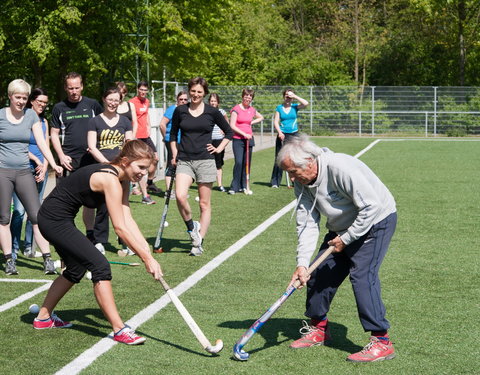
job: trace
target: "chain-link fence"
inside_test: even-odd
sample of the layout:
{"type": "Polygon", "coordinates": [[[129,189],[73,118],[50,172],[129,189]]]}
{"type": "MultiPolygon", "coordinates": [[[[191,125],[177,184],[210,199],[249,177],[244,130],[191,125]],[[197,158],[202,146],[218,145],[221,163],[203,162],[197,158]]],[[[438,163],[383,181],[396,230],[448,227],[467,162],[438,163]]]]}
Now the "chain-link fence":
{"type": "MultiPolygon", "coordinates": [[[[299,112],[300,130],[315,135],[326,135],[345,134],[368,135],[460,136],[480,134],[480,87],[390,87],[382,86],[361,88],[352,86],[292,86],[291,88],[301,97],[309,101],[309,107],[299,112]]],[[[276,106],[282,103],[282,93],[286,86],[247,86],[255,90],[254,106],[266,119],[264,124],[257,125],[256,131],[273,132],[272,120],[276,106]]],[[[186,83],[153,81],[152,88],[152,103],[157,108],[165,108],[175,103],[176,92],[186,89],[186,83]]],[[[210,86],[210,92],[215,92],[221,97],[221,107],[228,111],[241,101],[241,93],[244,86],[210,86]]]]}

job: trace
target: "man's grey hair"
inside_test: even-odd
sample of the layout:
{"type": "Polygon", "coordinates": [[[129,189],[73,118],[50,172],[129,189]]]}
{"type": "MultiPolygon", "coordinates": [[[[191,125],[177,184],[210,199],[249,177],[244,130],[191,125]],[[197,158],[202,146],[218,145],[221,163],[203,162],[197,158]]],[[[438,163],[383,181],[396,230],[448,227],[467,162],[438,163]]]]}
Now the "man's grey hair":
{"type": "Polygon", "coordinates": [[[278,154],[276,161],[277,165],[281,168],[283,163],[288,157],[294,165],[302,169],[306,167],[311,160],[315,160],[322,152],[322,148],[313,143],[306,134],[299,134],[298,136],[290,137],[288,141],[284,143],[283,147],[281,149],[278,154]]]}

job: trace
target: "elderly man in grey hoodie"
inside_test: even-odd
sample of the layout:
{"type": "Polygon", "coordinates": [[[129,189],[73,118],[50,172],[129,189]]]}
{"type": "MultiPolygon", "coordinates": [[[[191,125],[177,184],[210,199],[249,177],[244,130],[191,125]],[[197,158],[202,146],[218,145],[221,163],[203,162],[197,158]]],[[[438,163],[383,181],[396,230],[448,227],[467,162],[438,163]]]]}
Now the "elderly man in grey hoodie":
{"type": "Polygon", "coordinates": [[[338,288],[348,275],[354,291],[360,321],[365,331],[371,331],[370,341],[360,352],[349,355],[346,360],[354,362],[370,362],[395,358],[395,351],[388,335],[389,323],[385,316],[385,308],[381,298],[380,282],[378,272],[396,227],[397,218],[395,200],[387,188],[368,166],[361,161],[349,155],[333,152],[326,148],[321,148],[316,145],[304,134],[292,139],[284,145],[277,157],[277,164],[288,173],[294,184],[297,206],[296,210],[298,242],[297,251],[297,267],[292,277],[292,283],[298,279],[302,286],[307,286],[306,316],[310,319],[310,323],[304,322],[304,326],[300,330],[302,337],[291,344],[290,348],[305,348],[317,345],[322,345],[330,339],[327,315],[333,298],[338,288]],[[326,219],[327,231],[317,257],[321,255],[329,246],[335,246],[335,250],[319,268],[308,277],[307,269],[315,250],[320,231],[319,225],[322,214],[326,219]]]}

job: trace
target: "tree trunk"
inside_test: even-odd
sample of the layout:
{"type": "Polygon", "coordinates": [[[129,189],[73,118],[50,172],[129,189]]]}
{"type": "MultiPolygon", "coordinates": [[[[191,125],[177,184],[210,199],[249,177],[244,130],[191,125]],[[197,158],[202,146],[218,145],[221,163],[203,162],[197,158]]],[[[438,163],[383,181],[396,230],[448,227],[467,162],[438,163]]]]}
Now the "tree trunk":
{"type": "Polygon", "coordinates": [[[458,5],[458,40],[459,46],[458,44],[459,50],[459,85],[463,87],[465,80],[465,74],[466,54],[466,50],[464,36],[464,24],[466,20],[466,6],[464,0],[459,0],[458,5]]]}

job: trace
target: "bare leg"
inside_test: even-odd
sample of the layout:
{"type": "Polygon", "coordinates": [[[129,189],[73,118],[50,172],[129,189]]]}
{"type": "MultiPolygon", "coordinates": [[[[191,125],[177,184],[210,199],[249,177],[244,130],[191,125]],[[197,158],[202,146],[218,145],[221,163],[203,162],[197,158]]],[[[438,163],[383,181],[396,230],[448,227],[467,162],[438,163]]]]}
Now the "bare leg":
{"type": "Polygon", "coordinates": [[[211,195],[212,187],[213,183],[199,183],[198,186],[199,197],[200,217],[200,222],[201,226],[200,233],[203,239],[205,238],[211,219],[211,195]]]}
{"type": "Polygon", "coordinates": [[[222,185],[223,187],[222,181],[222,177],[223,171],[222,173],[222,168],[218,168],[220,169],[217,169],[217,186],[221,187],[222,185]]]}
{"type": "Polygon", "coordinates": [[[147,189],[147,176],[146,176],[139,181],[139,186],[143,197],[147,197],[148,196],[147,189]]]}
{"type": "Polygon", "coordinates": [[[94,291],[97,302],[99,305],[105,316],[110,323],[114,332],[117,332],[123,328],[124,328],[124,323],[120,317],[115,303],[111,282],[107,280],[105,280],[94,283],[94,291]]]}
{"type": "Polygon", "coordinates": [[[50,251],[49,242],[44,238],[40,231],[38,227],[38,225],[32,225],[33,232],[35,241],[40,250],[42,254],[46,254],[51,252],[50,251]]]}
{"type": "Polygon", "coordinates": [[[12,250],[12,239],[10,229],[10,225],[8,224],[0,224],[0,245],[4,255],[8,255],[11,254],[12,250]]]}
{"type": "Polygon", "coordinates": [[[166,191],[168,191],[170,185],[171,177],[169,176],[165,176],[165,179],[166,191]]]}
{"type": "Polygon", "coordinates": [[[189,176],[185,174],[177,174],[176,179],[176,199],[177,205],[179,212],[185,222],[192,219],[191,207],[188,202],[188,190],[192,183],[193,183],[193,179],[189,176]]]}
{"type": "Polygon", "coordinates": [[[51,315],[54,309],[58,303],[63,297],[71,288],[75,284],[65,279],[61,274],[52,284],[49,290],[37,317],[37,318],[41,320],[48,319],[51,315]]]}

